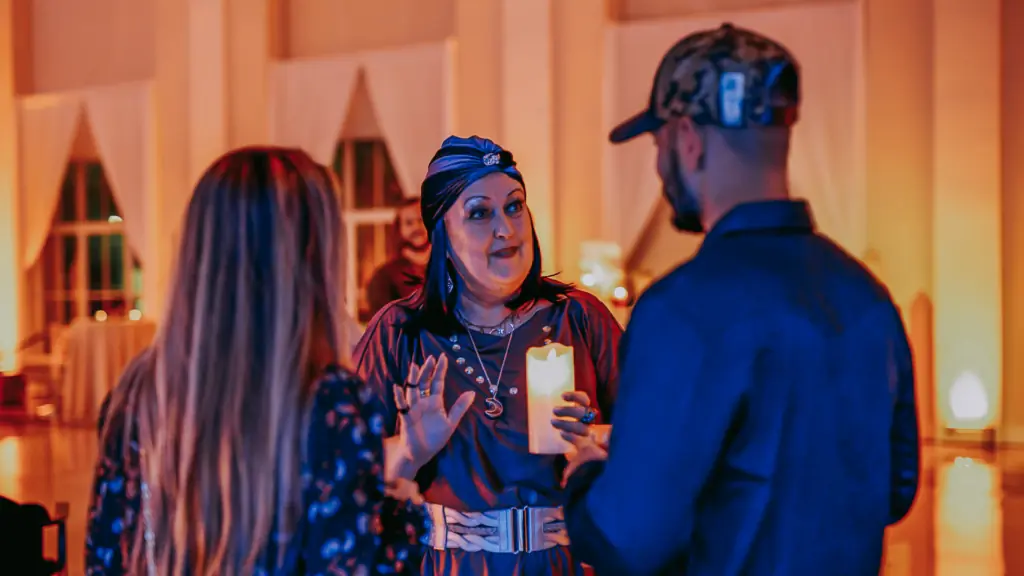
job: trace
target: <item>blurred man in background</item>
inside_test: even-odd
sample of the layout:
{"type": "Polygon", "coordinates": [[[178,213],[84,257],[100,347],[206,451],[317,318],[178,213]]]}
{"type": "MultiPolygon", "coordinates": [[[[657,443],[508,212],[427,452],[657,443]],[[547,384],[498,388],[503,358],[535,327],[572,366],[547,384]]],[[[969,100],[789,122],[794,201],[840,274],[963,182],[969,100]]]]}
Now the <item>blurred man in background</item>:
{"type": "Polygon", "coordinates": [[[369,305],[369,315],[372,316],[389,302],[407,297],[422,285],[426,265],[429,254],[429,238],[423,223],[418,198],[409,198],[398,209],[395,222],[395,227],[399,242],[397,254],[375,271],[366,287],[367,301],[369,305]]]}

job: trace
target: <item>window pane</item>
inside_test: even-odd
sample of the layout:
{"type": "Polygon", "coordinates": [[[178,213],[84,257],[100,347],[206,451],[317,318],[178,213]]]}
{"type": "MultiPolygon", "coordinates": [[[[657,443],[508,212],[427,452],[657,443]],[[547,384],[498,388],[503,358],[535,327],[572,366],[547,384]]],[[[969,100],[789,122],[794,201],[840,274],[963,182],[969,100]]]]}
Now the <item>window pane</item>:
{"type": "Polygon", "coordinates": [[[86,216],[88,221],[108,221],[111,216],[118,215],[104,170],[101,164],[97,162],[92,162],[85,165],[86,175],[86,216]]]}
{"type": "Polygon", "coordinates": [[[110,274],[110,288],[116,290],[124,290],[124,266],[123,237],[120,233],[109,236],[109,251],[108,258],[110,274]]]}
{"type": "Polygon", "coordinates": [[[344,157],[345,143],[339,141],[335,149],[332,165],[334,172],[340,182],[344,182],[344,157]]]}
{"type": "Polygon", "coordinates": [[[374,177],[374,141],[354,141],[355,183],[355,198],[353,204],[355,208],[368,208],[373,207],[374,177]]]}
{"type": "Polygon", "coordinates": [[[61,190],[60,211],[60,220],[64,222],[71,222],[76,220],[76,210],[75,177],[77,164],[69,162],[66,167],[61,190]]]}
{"type": "Polygon", "coordinates": [[[383,187],[384,205],[390,207],[397,207],[404,201],[405,197],[400,183],[397,178],[387,147],[382,143],[383,152],[382,156],[384,160],[384,178],[383,187]]]}
{"type": "Polygon", "coordinates": [[[62,263],[63,271],[62,285],[64,290],[71,291],[76,284],[78,271],[76,266],[77,252],[77,237],[73,236],[65,236],[63,239],[63,259],[62,263]]]}
{"type": "Polygon", "coordinates": [[[104,256],[101,236],[89,236],[87,245],[88,249],[88,286],[89,290],[100,290],[104,289],[103,272],[103,266],[104,256]]]}
{"type": "Polygon", "coordinates": [[[102,219],[101,197],[103,193],[102,180],[102,170],[97,163],[89,163],[85,165],[85,180],[86,188],[85,192],[86,206],[86,219],[90,221],[97,221],[102,219]]]}

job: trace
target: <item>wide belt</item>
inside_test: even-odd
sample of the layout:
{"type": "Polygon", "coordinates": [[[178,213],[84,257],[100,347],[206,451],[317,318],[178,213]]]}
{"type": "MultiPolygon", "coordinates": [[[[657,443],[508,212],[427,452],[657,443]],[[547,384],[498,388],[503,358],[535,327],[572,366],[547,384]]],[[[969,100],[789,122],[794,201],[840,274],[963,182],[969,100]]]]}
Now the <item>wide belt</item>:
{"type": "Polygon", "coordinates": [[[539,551],[569,544],[562,508],[558,507],[535,507],[513,508],[483,512],[461,512],[436,504],[428,503],[426,506],[431,519],[430,546],[436,550],[455,549],[515,554],[539,551]]]}

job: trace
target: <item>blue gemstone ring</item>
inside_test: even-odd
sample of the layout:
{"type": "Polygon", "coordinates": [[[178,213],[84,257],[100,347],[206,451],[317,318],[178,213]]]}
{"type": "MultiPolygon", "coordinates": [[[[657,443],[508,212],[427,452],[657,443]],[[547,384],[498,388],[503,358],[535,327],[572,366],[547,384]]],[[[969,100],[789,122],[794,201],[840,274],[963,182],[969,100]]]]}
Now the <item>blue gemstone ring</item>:
{"type": "Polygon", "coordinates": [[[587,410],[584,415],[584,416],[580,418],[580,422],[587,425],[592,424],[596,417],[596,413],[592,408],[587,408],[587,410]]]}

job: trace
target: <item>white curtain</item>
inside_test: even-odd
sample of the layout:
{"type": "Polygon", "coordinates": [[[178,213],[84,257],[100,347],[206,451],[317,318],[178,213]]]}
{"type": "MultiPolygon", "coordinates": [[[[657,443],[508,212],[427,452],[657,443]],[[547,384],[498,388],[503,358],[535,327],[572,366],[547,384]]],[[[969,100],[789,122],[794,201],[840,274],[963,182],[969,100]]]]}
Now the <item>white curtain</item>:
{"type": "Polygon", "coordinates": [[[60,196],[61,186],[70,150],[80,118],[81,104],[77,95],[43,95],[23,98],[19,105],[21,176],[21,211],[20,225],[23,244],[22,265],[27,269],[34,264],[45,243],[60,196]]]}
{"type": "Polygon", "coordinates": [[[149,82],[126,84],[90,90],[84,96],[87,115],[99,155],[110,183],[112,193],[122,213],[128,243],[143,262],[149,262],[148,243],[146,236],[147,204],[152,195],[151,184],[152,167],[149,162],[151,150],[151,91],[149,82]]]}
{"type": "Polygon", "coordinates": [[[359,69],[358,59],[352,55],[327,59],[293,60],[274,63],[270,75],[270,132],[271,142],[277,145],[295,147],[305,150],[316,161],[325,165],[331,164],[343,122],[347,112],[359,69]]]}
{"type": "MultiPolygon", "coordinates": [[[[724,20],[757,31],[784,43],[801,64],[802,101],[801,118],[795,127],[790,166],[792,194],[809,199],[820,229],[859,257],[866,250],[866,194],[864,180],[864,135],[863,82],[860,5],[856,0],[847,1],[781,9],[717,14],[713,16],[619,25],[609,30],[606,69],[608,75],[606,120],[609,128],[647,106],[653,75],[664,52],[681,37],[698,30],[718,27],[724,20]]],[[[645,227],[660,198],[660,186],[655,169],[655,148],[650,138],[639,138],[631,143],[607,147],[605,203],[609,224],[618,224],[614,234],[628,254],[646,232],[645,227]]],[[[658,218],[654,225],[669,225],[658,218]]]]}
{"type": "Polygon", "coordinates": [[[431,158],[446,136],[451,135],[454,82],[452,71],[454,42],[437,43],[392,50],[362,53],[361,59],[365,69],[368,91],[399,181],[406,196],[419,196],[421,182],[431,158]]]}

